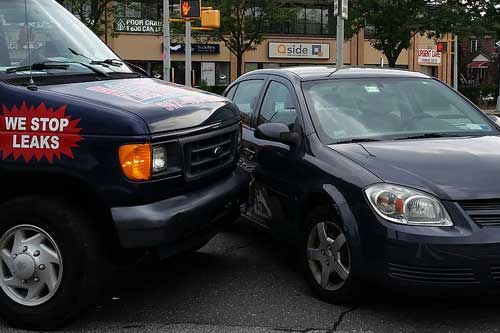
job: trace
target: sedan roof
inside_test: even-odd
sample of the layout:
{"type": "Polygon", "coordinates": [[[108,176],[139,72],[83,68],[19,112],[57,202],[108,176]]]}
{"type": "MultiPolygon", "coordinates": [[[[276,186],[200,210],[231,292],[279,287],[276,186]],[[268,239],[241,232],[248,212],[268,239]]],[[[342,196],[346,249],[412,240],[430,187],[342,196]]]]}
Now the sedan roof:
{"type": "Polygon", "coordinates": [[[282,76],[291,79],[299,80],[303,81],[329,78],[352,78],[375,77],[397,77],[420,78],[429,78],[429,76],[422,73],[405,70],[378,68],[348,67],[344,67],[338,70],[333,66],[302,66],[298,67],[288,67],[276,69],[271,69],[255,70],[244,75],[257,75],[261,74],[282,76]]]}

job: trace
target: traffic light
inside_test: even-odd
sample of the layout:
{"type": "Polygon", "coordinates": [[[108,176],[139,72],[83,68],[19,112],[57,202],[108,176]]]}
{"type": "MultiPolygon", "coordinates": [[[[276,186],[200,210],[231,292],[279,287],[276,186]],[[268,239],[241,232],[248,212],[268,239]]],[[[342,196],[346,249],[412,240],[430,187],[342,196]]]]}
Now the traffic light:
{"type": "Polygon", "coordinates": [[[218,10],[203,10],[201,13],[201,26],[205,28],[209,28],[216,29],[220,28],[220,11],[218,10]]]}
{"type": "Polygon", "coordinates": [[[447,51],[447,44],[449,43],[445,42],[438,42],[437,45],[437,52],[439,52],[446,53],[447,51]]]}
{"type": "Polygon", "coordinates": [[[199,19],[201,16],[201,0],[181,0],[180,2],[181,18],[186,19],[199,19]]]}

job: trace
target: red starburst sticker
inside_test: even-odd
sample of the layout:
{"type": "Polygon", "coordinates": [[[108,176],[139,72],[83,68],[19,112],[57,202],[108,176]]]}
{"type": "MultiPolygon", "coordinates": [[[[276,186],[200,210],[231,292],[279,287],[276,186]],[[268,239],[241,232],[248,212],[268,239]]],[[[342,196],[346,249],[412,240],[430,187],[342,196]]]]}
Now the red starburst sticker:
{"type": "Polygon", "coordinates": [[[30,162],[33,157],[39,162],[44,156],[51,164],[56,156],[59,160],[63,154],[70,158],[74,158],[72,148],[79,147],[78,142],[82,141],[81,130],[78,126],[80,119],[76,119],[72,120],[70,115],[66,115],[66,105],[55,110],[52,108],[47,108],[43,102],[36,109],[34,106],[28,107],[24,101],[20,107],[14,106],[10,109],[3,105],[2,108],[3,113],[0,117],[0,150],[3,161],[12,155],[16,161],[21,155],[26,163],[30,162]]]}

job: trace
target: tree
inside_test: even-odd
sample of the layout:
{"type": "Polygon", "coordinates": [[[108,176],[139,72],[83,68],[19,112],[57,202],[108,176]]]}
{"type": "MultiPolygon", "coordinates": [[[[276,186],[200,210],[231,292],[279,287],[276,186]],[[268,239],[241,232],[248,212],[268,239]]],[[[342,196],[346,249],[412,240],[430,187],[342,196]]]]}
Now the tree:
{"type": "Polygon", "coordinates": [[[130,5],[131,0],[59,0],[57,1],[67,8],[85,24],[89,28],[95,33],[100,36],[105,33],[105,29],[104,29],[108,22],[105,14],[107,9],[110,16],[115,15],[120,12],[125,5],[130,5]]]}
{"type": "Polygon", "coordinates": [[[470,27],[470,14],[467,10],[467,5],[462,0],[448,1],[406,0],[357,0],[351,2],[350,19],[346,30],[348,37],[363,28],[370,33],[370,42],[373,47],[383,53],[387,58],[389,67],[395,67],[398,58],[402,51],[410,47],[412,38],[418,34],[430,37],[439,37],[446,33],[457,33],[470,27]]]}
{"type": "Polygon", "coordinates": [[[237,74],[239,77],[242,73],[243,56],[248,50],[253,50],[264,41],[264,28],[269,22],[284,21],[289,20],[292,15],[292,11],[285,8],[281,2],[268,0],[210,0],[203,3],[221,11],[221,28],[211,33],[212,38],[223,42],[232,54],[236,55],[237,63],[237,74]]]}

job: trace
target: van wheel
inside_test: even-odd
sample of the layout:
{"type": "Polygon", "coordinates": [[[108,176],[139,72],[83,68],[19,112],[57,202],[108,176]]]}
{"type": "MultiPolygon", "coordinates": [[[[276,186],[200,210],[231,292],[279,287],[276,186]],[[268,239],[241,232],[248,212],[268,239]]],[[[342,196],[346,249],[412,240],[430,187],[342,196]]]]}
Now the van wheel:
{"type": "Polygon", "coordinates": [[[351,304],[356,303],[359,299],[361,284],[357,278],[355,269],[357,265],[353,261],[352,251],[348,237],[344,233],[336,215],[333,210],[327,207],[321,207],[313,210],[307,219],[307,227],[303,239],[301,252],[303,266],[307,281],[311,288],[314,295],[320,299],[335,304],[351,304]]]}
{"type": "Polygon", "coordinates": [[[61,326],[78,314],[98,296],[108,268],[107,257],[97,232],[90,227],[92,221],[79,208],[64,200],[42,196],[16,198],[1,205],[0,226],[0,316],[8,323],[18,328],[38,330],[49,330],[61,326]]]}

